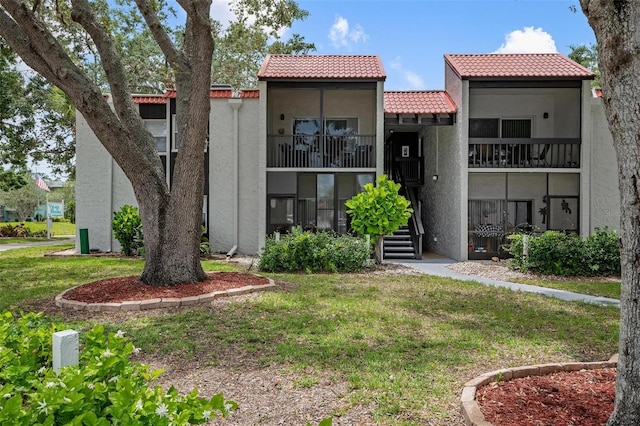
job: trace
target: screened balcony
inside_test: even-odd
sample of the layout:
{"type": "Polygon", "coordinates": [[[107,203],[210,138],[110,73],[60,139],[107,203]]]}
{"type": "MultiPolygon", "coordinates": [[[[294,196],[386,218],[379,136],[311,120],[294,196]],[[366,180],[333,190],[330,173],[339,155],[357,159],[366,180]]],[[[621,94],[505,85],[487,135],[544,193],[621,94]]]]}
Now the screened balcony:
{"type": "Polygon", "coordinates": [[[580,168],[581,140],[576,138],[469,138],[468,168],[580,168]]]}
{"type": "Polygon", "coordinates": [[[272,168],[375,168],[375,135],[356,135],[340,136],[325,134],[303,135],[298,134],[294,135],[268,135],[267,140],[267,167],[272,168]]]}

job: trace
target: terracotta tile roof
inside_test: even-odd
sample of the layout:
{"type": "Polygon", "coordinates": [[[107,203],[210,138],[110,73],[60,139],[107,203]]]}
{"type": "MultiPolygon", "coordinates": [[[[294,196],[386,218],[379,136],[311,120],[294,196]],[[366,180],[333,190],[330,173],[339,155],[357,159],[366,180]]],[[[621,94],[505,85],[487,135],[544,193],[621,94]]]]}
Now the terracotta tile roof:
{"type": "MultiPolygon", "coordinates": [[[[227,88],[222,89],[216,88],[210,90],[210,98],[215,99],[228,99],[233,97],[233,91],[227,88]]],[[[255,89],[246,89],[240,91],[240,98],[259,98],[259,90],[255,89]]],[[[176,90],[172,90],[166,92],[163,96],[167,98],[176,98],[176,90]]]]}
{"type": "Polygon", "coordinates": [[[386,75],[380,57],[376,55],[268,55],[258,73],[258,79],[263,80],[315,80],[319,79],[334,80],[362,80],[385,81],[386,75]]]}
{"type": "Polygon", "coordinates": [[[243,98],[256,98],[256,99],[260,97],[260,91],[258,90],[243,90],[240,97],[243,98]]]}
{"type": "Polygon", "coordinates": [[[384,93],[384,107],[385,113],[394,114],[451,114],[456,112],[457,107],[448,94],[444,91],[389,91],[384,93]]]}
{"type": "Polygon", "coordinates": [[[448,54],[444,56],[445,60],[462,79],[520,79],[524,78],[547,79],[570,79],[579,80],[592,79],[596,76],[592,72],[561,54],[448,54]]]}
{"type": "Polygon", "coordinates": [[[133,100],[134,104],[166,104],[167,100],[163,95],[133,95],[133,100]]]}
{"type": "Polygon", "coordinates": [[[226,89],[212,89],[210,92],[210,98],[231,98],[233,93],[232,90],[226,89]]]}

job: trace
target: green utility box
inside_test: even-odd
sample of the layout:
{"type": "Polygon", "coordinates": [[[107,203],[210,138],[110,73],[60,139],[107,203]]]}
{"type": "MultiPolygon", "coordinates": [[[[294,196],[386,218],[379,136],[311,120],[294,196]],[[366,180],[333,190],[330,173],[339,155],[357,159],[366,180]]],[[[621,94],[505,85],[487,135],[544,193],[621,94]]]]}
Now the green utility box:
{"type": "Polygon", "coordinates": [[[79,229],[80,245],[80,250],[81,254],[90,254],[89,243],[88,229],[79,229]]]}

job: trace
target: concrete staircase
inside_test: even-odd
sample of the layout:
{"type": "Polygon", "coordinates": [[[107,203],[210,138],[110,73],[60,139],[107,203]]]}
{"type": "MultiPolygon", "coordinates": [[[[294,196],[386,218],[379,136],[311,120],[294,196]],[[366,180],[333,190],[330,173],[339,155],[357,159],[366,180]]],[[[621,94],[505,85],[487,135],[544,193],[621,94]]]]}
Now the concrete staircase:
{"type": "Polygon", "coordinates": [[[415,259],[415,249],[411,237],[409,229],[407,226],[401,226],[393,235],[385,236],[383,240],[383,259],[415,259]]]}

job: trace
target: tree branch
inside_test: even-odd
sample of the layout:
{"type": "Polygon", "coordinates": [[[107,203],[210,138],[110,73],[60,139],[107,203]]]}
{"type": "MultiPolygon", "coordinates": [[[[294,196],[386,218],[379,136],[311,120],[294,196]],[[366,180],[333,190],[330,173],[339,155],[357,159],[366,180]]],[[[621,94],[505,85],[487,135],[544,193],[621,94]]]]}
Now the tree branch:
{"type": "Polygon", "coordinates": [[[177,49],[165,30],[157,14],[148,0],[134,0],[153,36],[169,62],[175,67],[188,67],[188,61],[181,52],[177,49]]]}
{"type": "Polygon", "coordinates": [[[127,83],[128,79],[112,39],[110,35],[100,23],[92,7],[87,0],[72,0],[72,19],[83,27],[90,36],[94,43],[100,56],[102,66],[106,75],[114,101],[116,112],[121,119],[126,113],[129,117],[135,108],[130,96],[127,83]]]}

